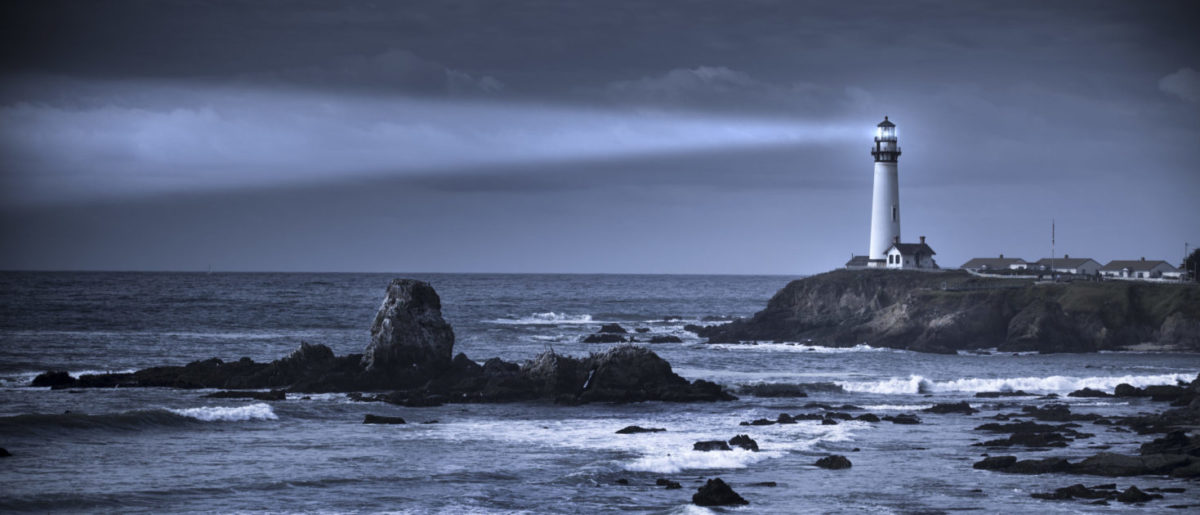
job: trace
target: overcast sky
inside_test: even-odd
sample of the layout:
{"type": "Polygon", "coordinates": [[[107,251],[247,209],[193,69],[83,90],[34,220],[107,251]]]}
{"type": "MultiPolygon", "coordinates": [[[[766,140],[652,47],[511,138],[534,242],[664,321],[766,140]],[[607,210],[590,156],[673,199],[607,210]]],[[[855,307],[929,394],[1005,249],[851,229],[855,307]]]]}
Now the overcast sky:
{"type": "Polygon", "coordinates": [[[817,273],[867,251],[873,162],[868,150],[875,125],[886,115],[899,126],[902,239],[926,235],[942,267],[956,267],[972,257],[1004,254],[1033,260],[1050,255],[1050,221],[1057,221],[1057,253],[1107,260],[1145,257],[1180,262],[1185,242],[1200,246],[1200,46],[1194,1],[1116,2],[642,2],[486,1],[326,2],[52,1],[4,2],[0,20],[0,269],[351,271],[413,272],[817,273]]]}

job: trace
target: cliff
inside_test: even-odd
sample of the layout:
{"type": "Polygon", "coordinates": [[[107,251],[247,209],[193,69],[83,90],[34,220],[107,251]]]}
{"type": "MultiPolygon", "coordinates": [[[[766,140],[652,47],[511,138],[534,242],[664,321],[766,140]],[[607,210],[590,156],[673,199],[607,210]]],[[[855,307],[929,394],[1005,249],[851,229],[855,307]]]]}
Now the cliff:
{"type": "Polygon", "coordinates": [[[773,296],[765,309],[750,317],[719,326],[695,329],[712,343],[748,341],[806,341],[829,346],[849,346],[858,344],[941,353],[996,347],[1002,351],[1079,352],[1148,348],[1159,350],[1200,351],[1200,287],[1193,284],[1168,284],[1119,281],[1036,284],[1031,280],[981,278],[962,271],[933,272],[866,270],[839,270],[793,281],[773,296]]]}

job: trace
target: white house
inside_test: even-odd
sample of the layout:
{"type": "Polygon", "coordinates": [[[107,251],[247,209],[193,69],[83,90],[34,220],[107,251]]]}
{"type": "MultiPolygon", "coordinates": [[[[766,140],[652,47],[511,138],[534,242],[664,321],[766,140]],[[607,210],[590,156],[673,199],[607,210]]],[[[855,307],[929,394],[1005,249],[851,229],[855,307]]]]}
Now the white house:
{"type": "Polygon", "coordinates": [[[1044,258],[1037,261],[1031,268],[1036,270],[1049,271],[1064,274],[1087,275],[1095,275],[1104,266],[1100,263],[1090,258],[1072,258],[1068,255],[1065,255],[1061,258],[1044,258]]]}
{"type": "Polygon", "coordinates": [[[886,252],[886,268],[891,269],[938,269],[937,265],[933,258],[935,252],[925,243],[925,236],[920,236],[920,243],[900,243],[898,236],[886,252]]]}
{"type": "Polygon", "coordinates": [[[1106,277],[1143,279],[1162,278],[1177,278],[1181,276],[1181,272],[1175,267],[1165,261],[1159,260],[1147,260],[1143,257],[1139,260],[1117,260],[1111,261],[1100,269],[1100,274],[1106,277]]]}
{"type": "Polygon", "coordinates": [[[1026,270],[1029,264],[1024,260],[1020,258],[1007,258],[1001,253],[998,258],[974,258],[963,264],[960,268],[976,272],[981,272],[1009,270],[1026,270]]]}

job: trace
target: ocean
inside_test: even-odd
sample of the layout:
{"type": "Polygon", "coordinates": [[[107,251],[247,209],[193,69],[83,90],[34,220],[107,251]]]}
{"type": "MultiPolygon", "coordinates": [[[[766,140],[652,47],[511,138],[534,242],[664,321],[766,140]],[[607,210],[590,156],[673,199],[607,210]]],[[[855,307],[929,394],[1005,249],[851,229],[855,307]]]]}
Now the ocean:
{"type": "MultiPolygon", "coordinates": [[[[687,324],[711,324],[751,315],[794,277],[774,276],[227,273],[9,273],[0,273],[0,444],[14,456],[0,459],[0,511],[538,513],[756,513],[1074,512],[1140,510],[1200,502],[1200,487],[1163,477],[1105,478],[1067,475],[1017,476],[972,469],[986,449],[971,445],[997,436],[972,430],[989,416],[1049,402],[1028,397],[980,399],[976,392],[1010,390],[1057,395],[1075,411],[1115,416],[1164,409],[1147,399],[1065,397],[1081,387],[1110,390],[1121,382],[1141,386],[1194,379],[1200,368],[1200,355],[1143,353],[934,355],[869,347],[832,348],[819,341],[751,344],[707,344],[682,328],[687,324]],[[719,382],[741,398],[731,402],[562,406],[543,403],[452,405],[418,408],[349,401],[344,394],[291,395],[279,402],[202,398],[209,390],[139,389],[52,390],[27,386],[36,374],[53,368],[78,373],[128,370],[212,358],[269,361],[286,355],[302,342],[328,344],[337,354],[360,353],[367,342],[369,325],[392,277],[425,279],[436,288],[457,338],[455,349],[480,362],[492,357],[520,361],[550,349],[562,354],[585,355],[611,346],[579,342],[605,322],[681,338],[684,342],[649,345],[683,377],[719,382]],[[1077,483],[1112,483],[1120,488],[1185,487],[1157,504],[1093,506],[1080,502],[1036,500],[1029,495],[1077,483]],[[809,402],[858,406],[851,414],[918,414],[923,424],[803,421],[793,425],[741,426],[742,421],[818,411],[809,402]],[[752,504],[738,508],[700,508],[690,503],[698,485],[719,476],[752,504]],[[757,441],[761,451],[692,451],[693,441],[727,439],[745,433],[757,441]],[[764,384],[799,385],[808,398],[757,397],[755,387],[764,384]],[[964,401],[982,411],[975,415],[920,413],[934,403],[964,401]],[[816,468],[812,462],[831,453],[845,455],[854,465],[845,471],[816,468]],[[363,425],[367,413],[404,417],[407,425],[363,425]],[[630,435],[614,434],[627,425],[666,428],[666,432],[630,435]],[[683,485],[672,491],[655,484],[662,477],[683,485]]],[[[1088,457],[1101,449],[1132,454],[1150,438],[1084,422],[1078,430],[1096,435],[1060,449],[1002,451],[1022,457],[1088,457]]]]}

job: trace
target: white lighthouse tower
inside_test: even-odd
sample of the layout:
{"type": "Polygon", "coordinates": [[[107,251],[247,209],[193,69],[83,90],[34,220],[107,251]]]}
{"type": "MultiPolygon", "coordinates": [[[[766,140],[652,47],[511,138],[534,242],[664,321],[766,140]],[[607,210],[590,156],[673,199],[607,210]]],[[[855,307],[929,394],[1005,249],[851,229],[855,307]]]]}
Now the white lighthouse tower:
{"type": "Polygon", "coordinates": [[[900,214],[897,160],[902,151],[898,145],[894,122],[890,122],[885,115],[885,120],[878,124],[871,153],[874,158],[874,179],[870,242],[868,258],[869,267],[886,267],[889,248],[900,241],[900,214]]]}

